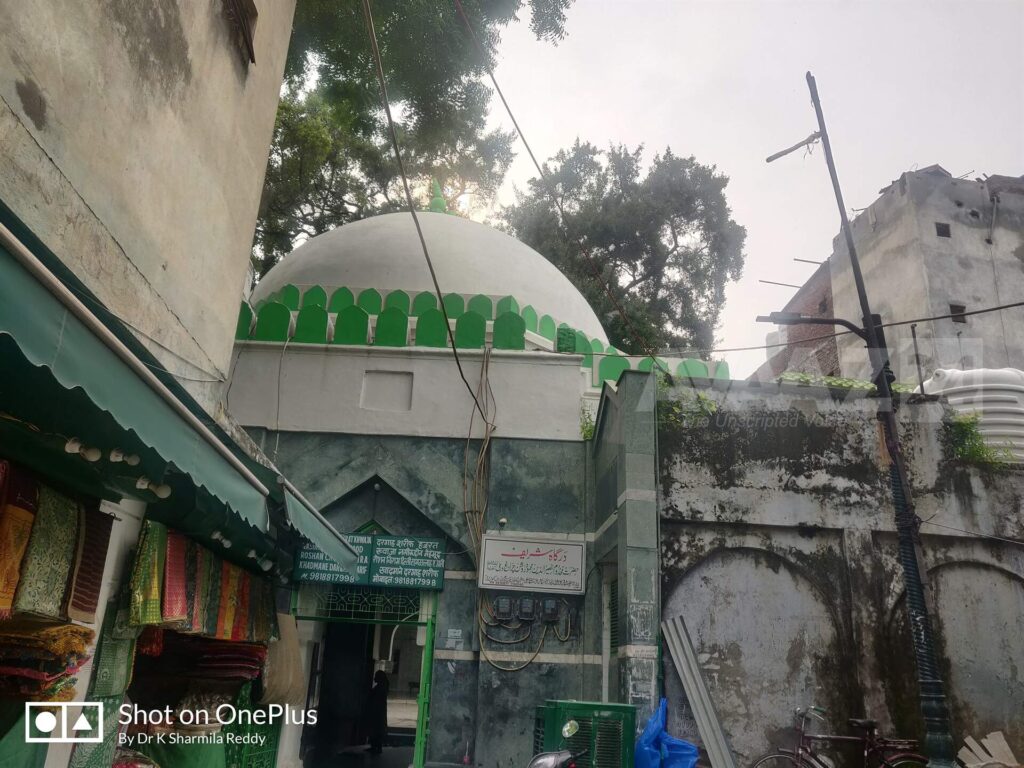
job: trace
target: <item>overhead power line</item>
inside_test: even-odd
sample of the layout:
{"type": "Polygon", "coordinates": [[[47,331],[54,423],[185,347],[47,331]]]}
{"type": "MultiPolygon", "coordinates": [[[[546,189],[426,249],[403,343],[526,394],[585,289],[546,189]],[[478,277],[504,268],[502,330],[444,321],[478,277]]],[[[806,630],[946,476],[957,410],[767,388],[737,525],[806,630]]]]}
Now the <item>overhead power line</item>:
{"type": "Polygon", "coordinates": [[[473,388],[470,384],[462,367],[451,324],[444,302],[442,293],[414,204],[391,110],[384,71],[369,0],[362,0],[362,6],[367,26],[378,80],[380,85],[382,106],[386,115],[391,142],[401,178],[407,204],[414,223],[444,320],[455,362],[459,374],[481,417],[488,426],[492,426],[473,388]]]}
{"type": "Polygon", "coordinates": [[[535,155],[498,82],[489,61],[488,57],[472,27],[460,0],[453,0],[456,10],[476,51],[484,68],[535,168],[544,183],[545,188],[559,214],[561,221],[560,231],[567,242],[578,247],[591,271],[595,280],[601,287],[622,319],[629,333],[637,344],[655,363],[666,375],[671,376],[670,372],[664,369],[653,350],[642,338],[608,284],[602,277],[595,260],[581,237],[571,236],[569,230],[569,220],[561,201],[551,185],[547,174],[535,155]]]}

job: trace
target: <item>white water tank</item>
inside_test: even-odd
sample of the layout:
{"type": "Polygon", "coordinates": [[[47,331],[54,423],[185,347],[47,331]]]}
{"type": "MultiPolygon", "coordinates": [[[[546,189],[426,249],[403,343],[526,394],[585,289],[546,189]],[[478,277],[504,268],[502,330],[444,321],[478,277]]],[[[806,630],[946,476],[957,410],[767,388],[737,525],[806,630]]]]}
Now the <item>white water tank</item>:
{"type": "Polygon", "coordinates": [[[923,382],[924,393],[943,396],[957,413],[976,413],[979,418],[978,426],[985,443],[992,447],[1009,450],[1014,462],[1024,464],[1024,371],[1011,368],[997,369],[975,369],[969,370],[947,369],[936,370],[931,378],[923,382]]]}

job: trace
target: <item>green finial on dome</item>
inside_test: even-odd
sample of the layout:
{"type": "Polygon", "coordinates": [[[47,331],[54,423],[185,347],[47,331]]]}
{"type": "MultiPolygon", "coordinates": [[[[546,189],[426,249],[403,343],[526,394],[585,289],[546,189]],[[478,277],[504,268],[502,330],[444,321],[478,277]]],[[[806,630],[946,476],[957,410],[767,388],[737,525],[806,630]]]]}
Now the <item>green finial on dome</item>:
{"type": "Polygon", "coordinates": [[[448,212],[447,204],[443,196],[441,187],[436,179],[432,179],[431,186],[432,196],[427,209],[432,212],[444,213],[448,212]]]}

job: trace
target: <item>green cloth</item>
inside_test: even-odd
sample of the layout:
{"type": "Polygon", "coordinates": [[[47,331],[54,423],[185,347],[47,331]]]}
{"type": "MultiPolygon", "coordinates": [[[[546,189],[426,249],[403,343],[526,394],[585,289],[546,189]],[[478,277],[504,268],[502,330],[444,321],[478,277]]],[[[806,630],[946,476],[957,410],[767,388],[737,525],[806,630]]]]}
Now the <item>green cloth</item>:
{"type": "Polygon", "coordinates": [[[103,741],[98,743],[81,743],[76,745],[67,768],[110,768],[117,747],[119,719],[118,710],[123,700],[123,693],[115,696],[101,697],[93,699],[102,703],[104,708],[104,720],[103,741]]]}
{"type": "Polygon", "coordinates": [[[21,574],[13,606],[14,614],[29,614],[52,619],[64,619],[64,597],[75,558],[79,523],[79,505],[73,500],[45,486],[40,486],[38,509],[21,569],[21,574]]]}
{"type": "MultiPolygon", "coordinates": [[[[105,411],[126,431],[130,430],[146,445],[156,451],[165,462],[173,464],[259,531],[267,531],[269,520],[266,499],[242,474],[167,402],[5,249],[0,247],[0,335],[10,336],[31,366],[45,366],[64,390],[82,389],[99,411],[105,411]]],[[[85,426],[95,414],[83,412],[79,426],[85,426]]]]}
{"type": "Polygon", "coordinates": [[[225,744],[212,743],[208,744],[193,743],[187,744],[151,743],[136,746],[135,750],[153,760],[163,768],[227,768],[225,752],[225,744]]]}
{"type": "Polygon", "coordinates": [[[105,612],[101,635],[96,647],[90,689],[90,697],[122,695],[130,684],[135,652],[135,643],[139,629],[127,627],[130,595],[128,590],[122,590],[118,597],[109,601],[105,612]]]}
{"type": "Polygon", "coordinates": [[[43,768],[47,753],[47,745],[38,743],[26,744],[24,737],[25,731],[24,704],[20,701],[0,701],[0,768],[43,768]]]}
{"type": "Polygon", "coordinates": [[[299,532],[339,566],[348,571],[355,573],[359,556],[354,549],[343,543],[341,534],[331,526],[319,519],[289,491],[285,490],[285,507],[289,524],[299,532]]]}
{"type": "Polygon", "coordinates": [[[141,626],[162,623],[162,584],[166,552],[167,528],[162,524],[148,519],[144,521],[131,579],[130,625],[141,626]]]}

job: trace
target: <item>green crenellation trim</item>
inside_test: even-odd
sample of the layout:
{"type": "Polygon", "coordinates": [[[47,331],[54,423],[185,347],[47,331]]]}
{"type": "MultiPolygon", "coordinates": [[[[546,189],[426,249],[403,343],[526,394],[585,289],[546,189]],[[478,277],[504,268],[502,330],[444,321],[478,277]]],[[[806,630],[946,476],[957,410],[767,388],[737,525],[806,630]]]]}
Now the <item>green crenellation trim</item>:
{"type": "Polygon", "coordinates": [[[384,309],[395,308],[400,310],[407,315],[410,313],[410,297],[405,291],[399,290],[389,292],[384,303],[384,309]]]}
{"type": "Polygon", "coordinates": [[[538,333],[538,316],[536,311],[532,306],[528,305],[521,310],[521,315],[526,325],[526,329],[534,333],[538,333]]]}
{"type": "Polygon", "coordinates": [[[365,310],[354,304],[343,309],[337,314],[333,339],[333,344],[364,345],[368,343],[369,316],[365,310]]]}
{"type": "Polygon", "coordinates": [[[400,309],[393,307],[384,310],[378,315],[375,328],[373,344],[377,346],[406,347],[408,342],[408,315],[400,309]]]}
{"type": "Polygon", "coordinates": [[[655,366],[656,361],[658,369],[664,371],[668,371],[669,369],[668,363],[662,358],[654,358],[649,356],[641,359],[637,366],[637,370],[645,372],[650,372],[655,366]]]}
{"type": "Polygon", "coordinates": [[[415,317],[419,317],[429,310],[438,310],[438,303],[436,295],[430,292],[421,292],[414,297],[411,314],[415,317]]]}
{"type": "Polygon", "coordinates": [[[239,314],[236,326],[235,340],[244,340],[248,339],[253,328],[254,318],[254,313],[248,302],[241,302],[239,314]]]}
{"type": "Polygon", "coordinates": [[[514,311],[507,311],[498,315],[493,324],[492,343],[493,349],[514,350],[525,350],[525,323],[522,317],[514,311]]]}
{"type": "Polygon", "coordinates": [[[316,285],[307,289],[303,295],[301,304],[302,308],[315,305],[323,308],[327,308],[327,294],[324,288],[318,285],[316,285]]]}
{"type": "Polygon", "coordinates": [[[336,313],[347,307],[354,305],[355,301],[354,295],[350,289],[346,287],[339,287],[332,293],[328,307],[328,310],[332,313],[336,313]]]}
{"type": "Polygon", "coordinates": [[[555,343],[555,351],[561,353],[571,353],[575,352],[576,346],[576,341],[575,330],[565,324],[558,326],[555,343]]]}
{"type": "Polygon", "coordinates": [[[456,322],[455,335],[456,347],[468,349],[481,349],[485,346],[486,334],[486,321],[483,316],[475,312],[467,312],[459,317],[456,322]]]}
{"type": "Polygon", "coordinates": [[[538,325],[538,333],[545,338],[553,342],[555,341],[557,332],[557,327],[553,318],[549,315],[543,315],[540,319],[538,325]]]}
{"type": "Polygon", "coordinates": [[[294,311],[299,309],[300,291],[294,284],[287,284],[277,294],[275,301],[284,305],[289,309],[294,311]]]}
{"type": "Polygon", "coordinates": [[[360,292],[356,301],[356,304],[370,315],[379,315],[383,307],[381,293],[371,287],[360,292]]]}
{"type": "Polygon", "coordinates": [[[443,302],[446,313],[450,319],[456,319],[465,313],[465,301],[461,294],[447,294],[443,296],[443,302]]]}
{"type": "MultiPolygon", "coordinates": [[[[289,283],[254,307],[242,301],[236,326],[235,339],[241,341],[285,342],[324,344],[328,341],[329,313],[336,314],[333,344],[368,345],[370,315],[378,315],[373,344],[377,346],[407,346],[409,342],[409,317],[417,317],[413,345],[422,347],[446,348],[449,342],[447,330],[435,295],[427,290],[412,297],[404,290],[390,291],[385,302],[377,289],[364,289],[356,299],[348,287],[339,287],[328,297],[322,286],[311,286],[302,295],[296,286],[289,283]],[[290,334],[293,314],[295,318],[294,331],[290,334]],[[301,299],[301,311],[288,304],[298,305],[301,299]]],[[[469,299],[468,307],[462,294],[446,294],[444,300],[450,318],[456,320],[455,333],[456,347],[466,349],[480,349],[485,347],[489,315],[494,310],[492,347],[501,350],[525,350],[525,331],[534,332],[553,342],[556,351],[581,354],[583,369],[596,369],[597,381],[617,381],[623,371],[632,368],[631,359],[619,350],[554,319],[549,315],[539,316],[531,305],[520,307],[514,296],[503,296],[495,302],[481,293],[469,299]]],[[[729,380],[730,372],[727,362],[687,358],[675,363],[675,374],[684,377],[729,380]]],[[[654,360],[647,356],[635,364],[638,371],[650,372],[655,366],[654,360]]],[[[670,365],[663,358],[657,358],[660,367],[670,365]]]]}
{"type": "Polygon", "coordinates": [[[492,320],[494,316],[493,311],[493,305],[491,300],[488,296],[477,294],[469,299],[466,308],[466,312],[474,312],[482,316],[486,320],[492,320]]]}
{"type": "Polygon", "coordinates": [[[323,344],[327,342],[328,314],[325,308],[316,304],[303,307],[298,313],[295,326],[295,331],[291,340],[298,343],[314,343],[323,344]]]}
{"type": "Polygon", "coordinates": [[[519,305],[516,299],[512,296],[504,296],[497,301],[495,312],[495,317],[510,312],[519,313],[519,305]]]}
{"type": "Polygon", "coordinates": [[[574,351],[578,354],[583,354],[583,360],[581,364],[581,368],[592,368],[593,362],[593,350],[590,341],[586,335],[580,331],[575,331],[575,346],[574,351]]]}
{"type": "Polygon", "coordinates": [[[443,348],[448,346],[448,334],[443,313],[438,309],[432,308],[426,310],[418,317],[415,332],[414,346],[443,348]]]}
{"type": "Polygon", "coordinates": [[[602,359],[598,367],[598,376],[600,381],[606,381],[617,382],[623,372],[631,368],[629,359],[623,356],[615,354],[609,354],[602,359]]]}
{"type": "Polygon", "coordinates": [[[708,365],[702,361],[697,359],[687,358],[680,362],[676,369],[676,373],[680,376],[690,378],[708,378],[708,365]]]}
{"type": "Polygon", "coordinates": [[[256,324],[252,334],[252,339],[260,341],[279,341],[283,342],[287,340],[291,319],[291,313],[288,307],[278,302],[271,302],[261,306],[257,313],[256,324]]]}

